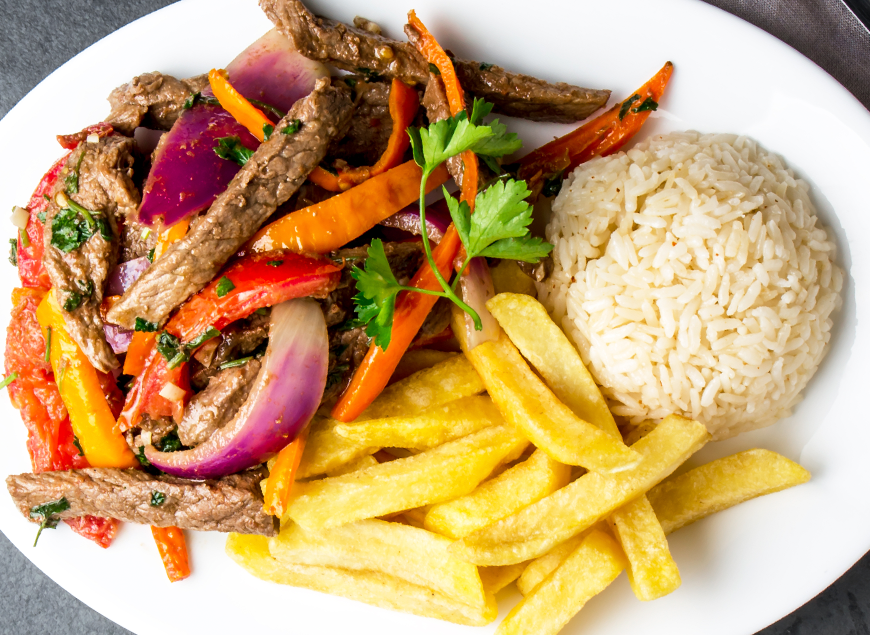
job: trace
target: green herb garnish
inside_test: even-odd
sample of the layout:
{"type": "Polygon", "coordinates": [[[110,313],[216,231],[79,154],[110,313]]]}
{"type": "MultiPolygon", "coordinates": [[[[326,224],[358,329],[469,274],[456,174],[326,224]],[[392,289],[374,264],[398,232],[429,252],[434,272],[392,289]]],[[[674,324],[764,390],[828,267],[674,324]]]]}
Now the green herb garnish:
{"type": "Polygon", "coordinates": [[[628,112],[634,102],[640,99],[640,95],[636,94],[629,98],[624,101],[621,106],[618,116],[620,121],[622,121],[624,117],[628,112]]]}
{"type": "Polygon", "coordinates": [[[1,389],[6,387],[19,377],[17,372],[14,372],[9,375],[4,377],[2,381],[0,381],[0,389],[1,389]]]}
{"type": "Polygon", "coordinates": [[[219,365],[220,370],[242,366],[252,359],[253,359],[253,355],[225,362],[219,365]]]}
{"type": "Polygon", "coordinates": [[[8,259],[11,264],[16,267],[18,266],[18,239],[9,239],[10,251],[8,259]]]}
{"type": "Polygon", "coordinates": [[[87,146],[82,143],[82,151],[78,159],[75,169],[70,172],[65,178],[64,180],[66,192],[71,195],[73,194],[77,194],[79,190],[79,178],[81,165],[85,154],[87,146]]]}
{"type": "Polygon", "coordinates": [[[186,344],[185,347],[192,350],[197,348],[207,341],[220,336],[220,331],[213,326],[209,325],[204,332],[186,344]]]}
{"type": "Polygon", "coordinates": [[[287,135],[298,133],[297,132],[301,129],[302,123],[300,119],[295,119],[280,131],[284,134],[287,135]]]}
{"type": "Polygon", "coordinates": [[[262,307],[257,309],[254,313],[258,315],[265,316],[269,315],[269,310],[263,307],[262,307]]]}
{"type": "Polygon", "coordinates": [[[238,136],[229,136],[217,139],[217,143],[214,147],[215,154],[221,158],[233,161],[239,165],[244,166],[255,152],[245,147],[238,136]]]}
{"type": "Polygon", "coordinates": [[[563,172],[559,172],[559,173],[546,180],[542,188],[541,192],[542,196],[551,197],[557,196],[561,189],[563,182],[563,172]]]}
{"type": "Polygon", "coordinates": [[[135,317],[134,331],[145,332],[157,332],[159,325],[155,322],[151,322],[139,317],[135,317]]]}
{"type": "Polygon", "coordinates": [[[165,360],[169,361],[177,354],[181,344],[179,339],[167,331],[163,331],[157,336],[156,347],[158,351],[165,360]]]}
{"type": "Polygon", "coordinates": [[[231,280],[224,275],[219,281],[215,289],[216,295],[220,298],[224,297],[236,288],[231,280]]]}
{"type": "Polygon", "coordinates": [[[84,280],[76,280],[76,284],[82,292],[83,296],[88,297],[92,296],[95,290],[95,286],[93,281],[89,279],[84,280]]]}
{"type": "Polygon", "coordinates": [[[552,251],[552,245],[529,235],[532,207],[524,200],[531,194],[524,181],[498,179],[487,189],[477,195],[473,216],[467,203],[456,200],[444,190],[451,216],[465,248],[467,259],[452,284],[445,279],[434,262],[426,228],[425,207],[425,184],[433,171],[448,158],[470,150],[484,157],[500,157],[513,153],[521,147],[521,141],[496,120],[485,126],[481,121],[492,111],[492,105],[475,98],[470,117],[464,112],[432,124],[427,128],[408,128],[414,159],[422,169],[420,200],[420,213],[424,251],[442,290],[434,291],[400,285],[391,270],[380,240],[372,240],[363,270],[355,266],[350,273],[357,283],[356,307],[357,319],[350,327],[366,325],[366,333],[384,350],[389,346],[397,293],[401,291],[424,293],[448,298],[471,316],[478,331],[482,326],[479,315],[456,294],[458,282],[471,258],[479,256],[516,259],[534,263],[552,251]]]}
{"type": "Polygon", "coordinates": [[[357,82],[356,78],[350,77],[346,77],[345,76],[344,81],[348,87],[352,88],[352,89],[356,87],[357,83],[357,82]]]}
{"type": "Polygon", "coordinates": [[[62,306],[63,309],[68,312],[71,312],[80,307],[83,301],[83,296],[79,292],[71,291],[67,296],[62,306]]]}
{"type": "Polygon", "coordinates": [[[656,111],[658,107],[658,103],[651,98],[653,97],[647,97],[640,105],[636,107],[631,109],[631,112],[636,114],[641,112],[650,111],[656,111]]]}
{"type": "Polygon", "coordinates": [[[439,68],[433,63],[429,63],[428,66],[429,73],[430,73],[437,76],[441,76],[441,73],[439,68]]]}
{"type": "Polygon", "coordinates": [[[364,67],[360,67],[356,70],[365,77],[368,82],[373,82],[378,81],[381,77],[381,75],[375,71],[364,67]]]}
{"type": "Polygon", "coordinates": [[[36,214],[39,221],[43,224],[45,224],[47,215],[47,211],[43,211],[36,214]]]}
{"type": "Polygon", "coordinates": [[[151,462],[148,460],[145,454],[145,450],[144,446],[139,446],[137,451],[135,455],[139,462],[142,466],[147,468],[152,466],[151,462]]]}
{"type": "Polygon", "coordinates": [[[267,262],[267,265],[274,267],[279,267],[283,265],[284,264],[284,260],[272,260],[267,262]]]}
{"type": "Polygon", "coordinates": [[[163,452],[175,452],[184,449],[184,447],[180,440],[176,429],[154,442],[154,445],[157,450],[163,452]]]}
{"type": "Polygon", "coordinates": [[[270,124],[263,124],[264,141],[269,140],[274,131],[274,126],[270,124]]]}
{"type": "Polygon", "coordinates": [[[78,248],[88,240],[93,234],[88,223],[84,220],[73,210],[68,207],[59,211],[52,220],[52,228],[51,245],[65,253],[68,253],[78,248]]]}
{"type": "Polygon", "coordinates": [[[490,69],[495,65],[491,63],[481,62],[479,65],[479,70],[482,71],[486,71],[490,69]]]}
{"type": "Polygon", "coordinates": [[[161,492],[157,491],[152,491],[151,496],[150,505],[153,507],[157,507],[162,506],[166,499],[166,495],[161,492]]]}
{"type": "Polygon", "coordinates": [[[77,449],[79,453],[78,456],[84,456],[84,452],[82,447],[78,438],[74,435],[73,439],[73,443],[74,445],[77,449]]]}
{"type": "Polygon", "coordinates": [[[30,511],[30,518],[35,519],[42,519],[33,545],[36,546],[43,529],[48,528],[55,529],[59,521],[55,516],[71,508],[70,504],[64,496],[59,499],[33,507],[30,511]]]}
{"type": "Polygon", "coordinates": [[[156,248],[151,248],[153,249],[150,249],[146,256],[149,262],[153,264],[156,248]]]}

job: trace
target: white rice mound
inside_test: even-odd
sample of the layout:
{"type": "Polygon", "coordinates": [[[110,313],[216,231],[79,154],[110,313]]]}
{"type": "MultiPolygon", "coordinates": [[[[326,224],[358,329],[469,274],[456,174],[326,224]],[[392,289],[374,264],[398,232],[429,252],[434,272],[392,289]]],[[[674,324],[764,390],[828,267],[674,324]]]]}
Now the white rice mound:
{"type": "Polygon", "coordinates": [[[788,415],[821,361],[831,334],[831,313],[840,306],[844,272],[834,264],[836,245],[817,219],[806,182],[797,179],[778,156],[764,152],[752,139],[732,135],[687,132],[656,136],[627,152],[593,160],[579,167],[568,177],[554,203],[546,238],[554,244],[554,273],[538,286],[539,298],[574,342],[617,415],[636,423],[677,413],[703,422],[716,439],[768,425],[788,415]]]}

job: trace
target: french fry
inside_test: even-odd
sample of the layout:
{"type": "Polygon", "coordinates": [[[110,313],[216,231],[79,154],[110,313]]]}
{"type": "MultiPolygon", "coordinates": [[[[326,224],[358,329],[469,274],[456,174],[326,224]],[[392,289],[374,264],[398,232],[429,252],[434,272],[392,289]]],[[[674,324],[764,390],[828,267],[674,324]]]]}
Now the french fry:
{"type": "Polygon", "coordinates": [[[532,297],[513,293],[502,293],[487,301],[487,307],[522,354],[543,377],[549,387],[560,401],[570,408],[577,417],[596,426],[601,430],[621,439],[615,422],[602,394],[575,347],[550,317],[542,304],[532,297]]]}
{"type": "Polygon", "coordinates": [[[708,440],[709,436],[704,425],[672,414],[664,420],[656,429],[633,447],[644,458],[637,467],[619,473],[606,475],[590,472],[582,476],[565,487],[512,515],[496,522],[465,537],[451,546],[456,556],[478,565],[499,565],[512,564],[540,556],[557,544],[584,530],[663,480],[708,440]]]}
{"type": "Polygon", "coordinates": [[[431,367],[421,370],[387,387],[357,419],[368,419],[415,415],[427,409],[462,398],[483,393],[486,389],[480,377],[471,364],[461,355],[455,355],[431,367]]]}
{"type": "Polygon", "coordinates": [[[411,457],[395,460],[342,476],[298,484],[288,508],[288,516],[304,527],[311,530],[333,527],[363,519],[377,517],[451,499],[470,493],[499,463],[519,456],[528,444],[527,440],[507,424],[491,427],[411,457]]]}
{"type": "Polygon", "coordinates": [[[397,523],[380,520],[364,520],[339,527],[317,531],[308,531],[291,522],[269,544],[270,554],[280,562],[287,564],[317,565],[364,571],[377,571],[399,578],[416,585],[430,588],[471,606],[482,608],[486,605],[483,588],[477,567],[452,557],[447,550],[452,540],[425,530],[397,523]]]}
{"type": "Polygon", "coordinates": [[[609,520],[612,526],[614,533],[630,563],[627,572],[630,584],[636,596],[643,601],[650,601],[666,595],[680,587],[681,579],[678,568],[670,553],[665,533],[646,496],[640,496],[613,513],[609,520]]]}
{"type": "MultiPolygon", "coordinates": [[[[523,572],[517,580],[517,587],[524,596],[528,596],[542,582],[580,545],[591,529],[575,536],[557,545],[543,555],[528,562],[523,572]]],[[[603,525],[599,524],[593,527],[603,529],[603,525]]],[[[481,571],[487,567],[480,567],[481,571]]]]}
{"type": "Polygon", "coordinates": [[[498,476],[483,483],[468,495],[431,507],[424,520],[424,526],[428,529],[454,539],[459,539],[474,531],[512,514],[567,485],[570,474],[570,467],[554,461],[543,451],[537,450],[529,459],[512,467],[498,476]]]}
{"type": "Polygon", "coordinates": [[[605,589],[628,564],[618,544],[605,532],[596,529],[591,531],[559,567],[518,604],[514,608],[496,630],[496,635],[554,635],[593,597],[605,589]]]}
{"type": "Polygon", "coordinates": [[[520,269],[516,261],[510,260],[499,260],[497,265],[490,268],[495,293],[499,294],[505,292],[524,294],[532,296],[536,296],[537,293],[534,280],[520,269]]]}
{"type": "Polygon", "coordinates": [[[484,591],[489,596],[493,596],[513,582],[518,579],[523,572],[527,564],[526,562],[516,564],[492,567],[479,567],[479,573],[484,591]]]}
{"type": "Polygon", "coordinates": [[[625,445],[632,445],[645,436],[657,425],[654,421],[646,420],[630,428],[624,436],[625,445]]]}
{"type": "Polygon", "coordinates": [[[404,354],[392,376],[389,382],[394,383],[411,375],[421,370],[426,369],[453,357],[458,353],[441,351],[432,349],[415,349],[408,351],[404,354]]]}
{"type": "Polygon", "coordinates": [[[424,506],[404,511],[402,515],[406,524],[423,529],[424,527],[424,520],[427,513],[431,506],[424,506]]]}
{"type": "MultiPolygon", "coordinates": [[[[576,417],[565,405],[561,403],[530,368],[503,331],[496,342],[485,342],[468,351],[463,329],[457,325],[454,329],[467,356],[482,378],[490,395],[507,421],[511,423],[537,446],[559,462],[571,465],[580,465],[595,472],[612,473],[626,470],[637,465],[640,459],[636,453],[591,424],[576,417]]],[[[453,315],[454,322],[465,319],[459,309],[454,306],[453,315]]]]}
{"type": "Polygon", "coordinates": [[[391,417],[340,424],[335,427],[335,432],[358,446],[405,448],[422,450],[431,448],[478,431],[488,426],[505,423],[498,409],[488,396],[471,396],[427,409],[416,416],[407,417],[391,417]]]}
{"type": "Polygon", "coordinates": [[[752,449],[719,459],[667,480],[653,488],[648,494],[648,498],[665,532],[669,533],[712,514],[756,497],[776,492],[807,482],[810,478],[810,473],[800,465],[772,451],[761,449],[752,449]]]}
{"type": "Polygon", "coordinates": [[[378,572],[352,571],[334,567],[303,565],[283,565],[273,558],[269,552],[268,539],[262,536],[230,534],[227,541],[226,552],[235,562],[260,579],[340,596],[379,607],[471,626],[483,626],[495,620],[498,610],[493,596],[486,596],[486,605],[482,608],[470,606],[427,588],[415,585],[395,577],[378,572]]]}
{"type": "Polygon", "coordinates": [[[299,479],[304,479],[338,470],[344,466],[357,460],[364,456],[373,454],[381,448],[361,445],[337,434],[334,428],[341,423],[331,418],[315,417],[310,424],[309,438],[306,444],[297,474],[299,479]]]}
{"type": "Polygon", "coordinates": [[[373,455],[365,455],[338,467],[334,471],[327,472],[327,476],[333,477],[340,476],[368,468],[377,465],[378,462],[373,455]]]}

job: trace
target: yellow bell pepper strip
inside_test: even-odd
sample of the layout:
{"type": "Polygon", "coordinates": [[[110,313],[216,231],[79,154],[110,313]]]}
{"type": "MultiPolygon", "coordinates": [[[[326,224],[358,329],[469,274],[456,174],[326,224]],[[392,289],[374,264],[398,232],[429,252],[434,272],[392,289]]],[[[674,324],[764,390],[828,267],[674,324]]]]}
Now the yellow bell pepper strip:
{"type": "Polygon", "coordinates": [[[167,576],[171,582],[179,581],[189,577],[191,573],[187,549],[183,531],[177,527],[156,527],[152,526],[151,531],[166,572],[167,576]]]}
{"type": "Polygon", "coordinates": [[[44,297],[37,310],[37,319],[44,330],[51,328],[51,347],[50,354],[51,364],[61,397],[67,409],[74,432],[90,465],[94,467],[106,467],[127,468],[136,467],[139,463],[121,434],[115,432],[115,420],[101,387],[97,372],[67,331],[64,319],[53,290],[44,297]]]}
{"type": "Polygon", "coordinates": [[[290,496],[309,432],[309,427],[307,426],[301,433],[277,455],[276,460],[270,471],[264,496],[264,508],[267,514],[282,518],[289,504],[290,496]]]}
{"type": "MultiPolygon", "coordinates": [[[[289,249],[299,252],[327,253],[337,249],[366,232],[378,223],[417,200],[423,171],[414,161],[409,161],[370,179],[355,188],[319,203],[294,212],[263,228],[249,242],[244,252],[260,252],[278,249],[289,249]]],[[[425,190],[429,192],[444,183],[449,177],[445,167],[441,166],[429,178],[425,190]]]]}
{"type": "MultiPolygon", "coordinates": [[[[152,351],[157,333],[136,331],[133,336],[124,361],[123,373],[132,376],[137,376],[143,371],[152,351]]],[[[190,224],[190,219],[184,219],[162,232],[155,247],[152,262],[156,260],[166,252],[170,245],[182,239],[186,234],[190,224]]]]}
{"type": "Polygon", "coordinates": [[[239,123],[247,128],[253,136],[261,142],[265,139],[264,125],[272,126],[273,124],[264,113],[253,105],[233,87],[228,78],[226,71],[222,69],[212,69],[208,75],[209,82],[215,97],[223,108],[229,112],[239,123]]]}
{"type": "MultiPolygon", "coordinates": [[[[386,351],[372,343],[363,361],[355,372],[349,385],[332,410],[332,418],[346,422],[354,420],[383,390],[438,298],[431,295],[404,291],[396,299],[390,344],[386,351]]],[[[465,108],[464,94],[451,60],[432,35],[412,10],[408,15],[409,23],[420,35],[418,47],[429,63],[437,67],[444,83],[451,112],[454,116],[465,108]]],[[[452,223],[442,239],[432,252],[433,259],[442,276],[448,279],[454,262],[462,247],[458,233],[452,223]]],[[[467,151],[462,154],[463,174],[461,197],[473,210],[478,188],[478,161],[475,152],[467,151]]],[[[422,289],[439,290],[441,286],[431,265],[426,261],[409,285],[422,289]]]]}

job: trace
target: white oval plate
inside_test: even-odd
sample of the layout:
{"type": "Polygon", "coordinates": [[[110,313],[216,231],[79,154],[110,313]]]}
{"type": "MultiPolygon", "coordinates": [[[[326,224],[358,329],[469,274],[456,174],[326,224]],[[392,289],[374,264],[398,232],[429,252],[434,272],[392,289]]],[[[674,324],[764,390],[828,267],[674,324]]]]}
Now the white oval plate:
{"type": "MultiPolygon", "coordinates": [[[[849,93],[815,65],[773,37],[709,5],[692,0],[598,2],[561,0],[543,2],[442,0],[359,2],[318,0],[311,5],[317,13],[348,21],[359,13],[383,25],[387,33],[400,38],[406,10],[412,7],[443,44],[458,54],[550,79],[613,89],[615,100],[629,95],[669,59],[677,66],[665,99],[643,133],[687,128],[748,134],[779,154],[813,185],[820,216],[839,238],[839,263],[849,271],[844,304],[827,357],[793,417],[767,429],[705,448],[694,464],[751,447],[767,447],[798,461],[814,474],[810,484],[750,502],[680,531],[670,542],[684,582],[678,592],[653,603],[641,603],[634,599],[624,576],[592,602],[564,629],[567,634],[636,633],[674,635],[752,634],[808,601],[843,573],[870,548],[870,428],[868,424],[867,389],[870,329],[856,327],[870,297],[870,249],[852,249],[847,238],[866,239],[869,233],[866,184],[870,176],[870,115],[849,93]]],[[[382,610],[339,598],[265,583],[251,577],[223,555],[224,537],[218,534],[191,535],[192,578],[169,586],[147,528],[126,525],[111,548],[104,551],[61,526],[32,547],[35,530],[4,494],[0,496],[0,529],[47,575],[100,613],[138,634],[276,632],[321,633],[354,632],[437,634],[484,631],[382,610]],[[142,595],[141,588],[158,589],[156,600],[142,595]]],[[[108,92],[137,74],[156,69],[182,78],[224,65],[271,26],[253,0],[186,0],[136,21],[87,49],[43,81],[0,122],[6,152],[0,153],[0,210],[26,202],[43,171],[61,154],[53,135],[75,131],[106,116],[108,92]]],[[[4,423],[0,448],[0,473],[30,472],[23,425],[5,397],[0,402],[4,423]]],[[[571,128],[514,122],[529,149],[571,128]]],[[[10,291],[18,282],[10,266],[3,269],[0,315],[8,316],[10,291]]],[[[518,597],[501,598],[502,618],[518,597]]]]}

